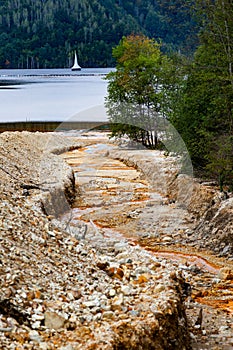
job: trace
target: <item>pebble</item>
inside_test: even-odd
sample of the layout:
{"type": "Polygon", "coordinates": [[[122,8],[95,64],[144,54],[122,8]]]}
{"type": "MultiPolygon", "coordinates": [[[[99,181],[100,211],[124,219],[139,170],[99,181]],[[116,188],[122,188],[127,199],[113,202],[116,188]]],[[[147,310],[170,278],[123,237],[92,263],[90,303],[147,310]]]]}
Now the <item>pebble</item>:
{"type": "Polygon", "coordinates": [[[68,345],[60,347],[59,350],[74,350],[74,347],[70,344],[68,344],[68,345]]]}
{"type": "Polygon", "coordinates": [[[128,246],[128,244],[124,242],[119,242],[121,243],[116,243],[114,246],[115,252],[117,253],[121,253],[127,250],[128,246]]]}
{"type": "Polygon", "coordinates": [[[39,348],[42,350],[49,350],[49,346],[46,342],[42,342],[40,343],[39,344],[39,348]]]}
{"type": "Polygon", "coordinates": [[[162,241],[165,242],[170,242],[174,239],[172,237],[166,236],[162,238],[162,241]]]}
{"type": "Polygon", "coordinates": [[[29,331],[29,337],[30,339],[35,341],[39,343],[41,343],[42,339],[37,331],[33,330],[31,331],[29,331]]]}
{"type": "Polygon", "coordinates": [[[114,289],[110,289],[109,294],[110,297],[114,297],[116,294],[116,290],[114,289]]]}
{"type": "Polygon", "coordinates": [[[48,311],[46,311],[44,316],[45,322],[45,327],[51,329],[57,330],[63,328],[65,324],[66,319],[63,317],[54,312],[48,311]]]}
{"type": "Polygon", "coordinates": [[[233,279],[233,274],[231,269],[226,267],[222,268],[221,268],[218,274],[218,278],[221,280],[229,280],[233,279]]]}
{"type": "Polygon", "coordinates": [[[155,294],[160,293],[165,290],[165,286],[162,284],[157,284],[159,285],[155,286],[154,291],[155,294]]]}
{"type": "Polygon", "coordinates": [[[131,290],[129,286],[122,286],[121,289],[121,293],[122,291],[123,295],[128,296],[131,294],[131,290]]]}
{"type": "Polygon", "coordinates": [[[33,330],[34,329],[40,329],[41,327],[41,322],[40,321],[36,321],[34,322],[33,322],[31,326],[33,330]]]}
{"type": "Polygon", "coordinates": [[[100,303],[99,299],[92,299],[94,300],[84,302],[83,305],[86,307],[91,308],[96,307],[100,305],[100,303]]]}
{"type": "Polygon", "coordinates": [[[103,311],[102,318],[105,319],[112,319],[114,316],[114,312],[110,311],[105,311],[104,313],[103,311]]]}

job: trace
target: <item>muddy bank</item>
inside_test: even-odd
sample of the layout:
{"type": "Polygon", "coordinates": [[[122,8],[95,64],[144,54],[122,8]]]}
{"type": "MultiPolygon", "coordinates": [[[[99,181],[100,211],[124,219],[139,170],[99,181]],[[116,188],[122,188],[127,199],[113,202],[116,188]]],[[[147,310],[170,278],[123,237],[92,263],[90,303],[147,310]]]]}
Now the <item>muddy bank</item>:
{"type": "MultiPolygon", "coordinates": [[[[188,210],[188,205],[166,196],[166,191],[162,192],[158,185],[160,183],[164,184],[169,177],[168,188],[172,187],[172,183],[177,179],[176,173],[168,172],[172,169],[180,169],[168,163],[166,157],[160,152],[124,150],[124,163],[110,157],[113,151],[119,156],[122,150],[115,150],[114,145],[98,144],[64,154],[65,159],[74,168],[79,193],[73,209],[73,217],[70,223],[76,225],[78,220],[83,220],[92,230],[87,230],[85,239],[90,241],[103,250],[110,237],[120,236],[127,241],[140,246],[141,251],[146,251],[154,257],[161,257],[167,262],[173,262],[175,270],[178,265],[186,277],[191,294],[186,302],[193,349],[230,349],[232,345],[232,278],[232,265],[228,259],[218,258],[198,245],[201,243],[196,234],[195,225],[198,221],[199,216],[195,218],[188,210]],[[138,168],[134,157],[142,163],[147,163],[147,174],[152,176],[146,176],[134,168],[138,168]],[[146,179],[154,178],[154,187],[146,179]],[[95,223],[94,232],[91,220],[95,223]],[[155,160],[151,157],[156,154],[155,160]],[[161,193],[157,192],[157,186],[161,193]],[[219,348],[220,344],[225,346],[219,348]]],[[[177,161],[173,156],[169,161],[177,161]]],[[[187,178],[181,178],[185,180],[187,185],[187,178]]],[[[211,191],[215,189],[208,186],[211,191]]],[[[199,196],[203,196],[204,191],[199,196]]]]}
{"type": "Polygon", "coordinates": [[[151,152],[147,150],[140,151],[134,150],[113,150],[107,155],[114,159],[118,159],[141,170],[153,188],[164,196],[164,204],[173,205],[184,210],[179,212],[179,216],[192,224],[188,232],[188,236],[192,236],[196,243],[196,247],[202,250],[209,249],[219,256],[224,256],[233,261],[233,199],[232,194],[228,194],[228,199],[224,194],[219,191],[218,187],[208,183],[204,183],[192,177],[180,173],[181,164],[176,157],[165,156],[163,152],[157,151],[151,152]]]}
{"type": "Polygon", "coordinates": [[[70,168],[56,153],[96,141],[88,139],[76,140],[56,135],[24,133],[4,133],[0,135],[1,167],[0,200],[1,214],[0,221],[1,233],[0,237],[1,249],[0,271],[1,275],[0,288],[0,344],[3,349],[67,349],[139,349],[190,349],[190,341],[184,305],[187,289],[180,265],[166,262],[163,258],[155,257],[117,237],[107,239],[95,232],[99,245],[80,239],[80,227],[70,231],[69,224],[63,225],[53,216],[65,210],[74,192],[74,177],[70,168]]]}

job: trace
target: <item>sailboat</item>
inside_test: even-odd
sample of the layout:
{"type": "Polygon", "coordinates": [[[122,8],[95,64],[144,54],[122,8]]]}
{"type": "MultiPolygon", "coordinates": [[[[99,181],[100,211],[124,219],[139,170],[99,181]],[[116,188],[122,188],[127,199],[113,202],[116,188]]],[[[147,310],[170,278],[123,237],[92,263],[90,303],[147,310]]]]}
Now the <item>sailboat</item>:
{"type": "Polygon", "coordinates": [[[75,50],[74,63],[74,64],[71,68],[72,71],[80,71],[81,69],[81,68],[78,63],[76,51],[75,50]]]}

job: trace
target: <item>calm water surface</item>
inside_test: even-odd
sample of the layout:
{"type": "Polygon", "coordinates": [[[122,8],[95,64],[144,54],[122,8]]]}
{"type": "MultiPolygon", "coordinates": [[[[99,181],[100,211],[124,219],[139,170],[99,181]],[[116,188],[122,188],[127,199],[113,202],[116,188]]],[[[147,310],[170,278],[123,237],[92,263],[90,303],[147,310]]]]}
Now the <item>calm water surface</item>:
{"type": "Polygon", "coordinates": [[[88,68],[78,72],[73,72],[69,69],[53,69],[21,70],[0,70],[0,122],[15,121],[64,121],[68,120],[79,121],[104,121],[108,119],[104,108],[104,99],[107,93],[107,81],[103,79],[107,73],[114,69],[108,68],[104,68],[94,69],[88,68]]]}

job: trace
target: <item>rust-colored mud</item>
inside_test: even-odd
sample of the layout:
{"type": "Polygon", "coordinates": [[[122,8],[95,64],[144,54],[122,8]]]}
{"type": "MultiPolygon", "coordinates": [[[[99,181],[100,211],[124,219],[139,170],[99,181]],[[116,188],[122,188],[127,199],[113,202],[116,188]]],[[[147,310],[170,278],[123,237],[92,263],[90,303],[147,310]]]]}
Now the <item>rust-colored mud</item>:
{"type": "MultiPolygon", "coordinates": [[[[207,305],[213,308],[220,309],[225,312],[229,314],[233,314],[233,280],[228,280],[222,281],[217,278],[220,272],[220,269],[224,267],[223,260],[209,255],[209,256],[204,253],[205,257],[193,252],[194,253],[183,253],[174,249],[173,251],[171,246],[169,250],[163,250],[158,246],[153,246],[145,245],[145,243],[139,243],[142,247],[148,251],[153,252],[154,255],[160,257],[174,261],[180,261],[184,264],[190,264],[194,265],[198,267],[203,271],[209,272],[212,276],[212,281],[215,277],[217,283],[213,283],[208,289],[204,288],[197,292],[193,292],[192,298],[200,304],[207,305]]],[[[185,246],[184,249],[188,249],[185,246]]]]}
{"type": "MultiPolygon", "coordinates": [[[[150,200],[150,194],[148,190],[148,183],[140,177],[137,170],[116,160],[111,160],[103,156],[104,153],[98,152],[93,156],[93,152],[99,148],[93,144],[91,149],[85,147],[80,149],[74,153],[70,152],[66,154],[65,158],[72,167],[73,165],[79,187],[82,189],[75,204],[73,212],[75,225],[75,220],[82,220],[86,222],[92,221],[101,231],[106,237],[116,234],[128,239],[129,243],[133,245],[139,245],[144,249],[151,252],[156,256],[173,261],[179,261],[184,264],[196,266],[207,275],[210,280],[217,277],[221,268],[224,266],[224,261],[216,258],[203,252],[196,252],[186,246],[176,245],[171,243],[167,248],[160,244],[159,238],[139,239],[137,235],[137,230],[134,219],[130,213],[136,209],[143,210],[146,202],[150,200]]],[[[233,313],[233,281],[219,281],[208,286],[193,292],[192,297],[199,303],[223,310],[229,313],[233,313]]],[[[170,207],[172,211],[172,205],[170,207]]]]}
{"type": "Polygon", "coordinates": [[[184,262],[182,263],[187,263],[198,266],[200,268],[211,273],[216,274],[218,273],[221,267],[216,264],[211,262],[206,258],[194,253],[183,253],[179,251],[171,250],[164,250],[162,249],[158,246],[150,246],[143,244],[139,242],[139,243],[144,249],[148,251],[153,252],[153,254],[159,257],[163,257],[168,259],[172,261],[176,261],[178,260],[184,262]]]}
{"type": "Polygon", "coordinates": [[[228,285],[228,283],[221,283],[215,284],[208,290],[199,291],[199,293],[193,294],[193,298],[198,302],[212,307],[215,308],[220,309],[228,313],[229,314],[233,314],[233,287],[232,283],[233,281],[229,281],[231,282],[231,286],[228,285]]]}

